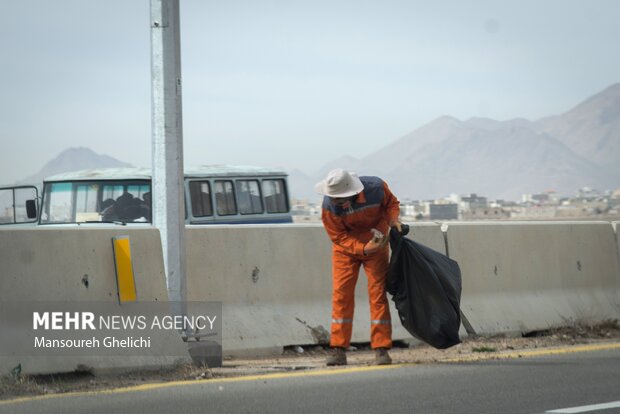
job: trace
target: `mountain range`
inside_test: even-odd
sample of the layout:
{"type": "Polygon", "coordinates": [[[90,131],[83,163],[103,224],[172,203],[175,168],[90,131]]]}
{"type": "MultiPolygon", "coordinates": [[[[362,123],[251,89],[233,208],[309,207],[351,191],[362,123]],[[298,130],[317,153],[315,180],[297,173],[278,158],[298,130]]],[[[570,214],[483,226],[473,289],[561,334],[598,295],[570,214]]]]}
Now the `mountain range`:
{"type": "Polygon", "coordinates": [[[339,157],[320,168],[315,174],[307,175],[297,169],[290,174],[292,197],[315,199],[313,184],[323,179],[328,171],[337,167],[355,171],[360,175],[377,175],[383,178],[401,199],[434,199],[444,197],[452,193],[462,194],[477,193],[495,199],[517,200],[524,194],[553,190],[563,195],[573,195],[579,188],[587,186],[603,190],[620,188],[620,84],[614,84],[563,114],[532,121],[520,118],[506,121],[498,121],[487,118],[474,118],[464,121],[448,116],[441,117],[388,144],[384,147],[360,159],[348,156],[339,157]]]}
{"type": "Polygon", "coordinates": [[[88,148],[82,147],[70,148],[63,151],[47,163],[36,173],[18,182],[21,184],[38,184],[42,183],[44,178],[57,174],[68,172],[94,168],[110,168],[131,167],[131,164],[125,163],[107,155],[99,154],[88,148]]]}
{"type": "MultiPolygon", "coordinates": [[[[620,188],[620,84],[614,84],[563,114],[532,121],[520,118],[504,121],[499,121],[487,118],[474,118],[464,121],[448,116],[438,118],[360,159],[345,155],[336,157],[311,174],[296,170],[289,171],[290,197],[317,201],[321,198],[313,192],[314,184],[324,178],[329,170],[339,167],[356,172],[360,175],[376,175],[382,177],[400,199],[437,199],[453,193],[462,194],[476,193],[494,199],[519,200],[521,195],[553,190],[562,195],[573,195],[579,188],[587,186],[601,190],[620,188]]],[[[38,172],[19,183],[41,183],[44,177],[60,173],[88,168],[127,167],[132,165],[83,147],[66,149],[49,162],[38,172]]]]}

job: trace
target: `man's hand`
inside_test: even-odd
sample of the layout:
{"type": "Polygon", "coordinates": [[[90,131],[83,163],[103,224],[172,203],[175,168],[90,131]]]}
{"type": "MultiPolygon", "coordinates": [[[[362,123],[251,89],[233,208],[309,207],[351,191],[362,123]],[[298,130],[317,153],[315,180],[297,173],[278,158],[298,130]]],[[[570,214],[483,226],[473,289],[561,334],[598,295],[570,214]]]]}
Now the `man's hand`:
{"type": "Polygon", "coordinates": [[[396,230],[400,233],[402,233],[402,224],[401,222],[397,220],[394,220],[390,222],[389,226],[392,228],[396,228],[396,230]]]}
{"type": "Polygon", "coordinates": [[[387,237],[384,236],[380,238],[374,237],[368,242],[366,244],[364,247],[364,255],[367,255],[375,253],[386,245],[388,241],[387,237]]]}

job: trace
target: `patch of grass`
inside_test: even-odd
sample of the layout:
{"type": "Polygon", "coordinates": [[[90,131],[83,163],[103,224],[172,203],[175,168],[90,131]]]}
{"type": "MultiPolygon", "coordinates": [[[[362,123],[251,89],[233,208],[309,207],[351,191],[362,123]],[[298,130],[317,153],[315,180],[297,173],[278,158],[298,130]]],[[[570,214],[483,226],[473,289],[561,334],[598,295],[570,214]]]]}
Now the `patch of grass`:
{"type": "Polygon", "coordinates": [[[483,346],[479,346],[481,347],[474,347],[472,348],[472,352],[484,353],[486,352],[488,353],[493,352],[497,352],[497,349],[493,347],[483,346]]]}
{"type": "Polygon", "coordinates": [[[15,396],[30,395],[36,395],[44,393],[33,380],[26,376],[20,376],[6,375],[0,377],[0,400],[15,396]]]}
{"type": "Polygon", "coordinates": [[[599,325],[597,326],[601,329],[614,330],[616,330],[620,329],[620,324],[618,320],[616,319],[610,319],[603,322],[599,325]]]}

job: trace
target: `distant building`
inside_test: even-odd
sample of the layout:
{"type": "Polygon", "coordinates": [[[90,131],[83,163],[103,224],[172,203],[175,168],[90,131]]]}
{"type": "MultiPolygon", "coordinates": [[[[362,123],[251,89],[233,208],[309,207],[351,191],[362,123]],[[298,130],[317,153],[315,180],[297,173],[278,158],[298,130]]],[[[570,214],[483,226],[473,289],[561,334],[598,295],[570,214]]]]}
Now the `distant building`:
{"type": "Polygon", "coordinates": [[[491,202],[489,206],[495,208],[500,207],[498,208],[505,207],[514,207],[518,206],[517,202],[513,201],[509,201],[501,199],[497,199],[499,200],[494,200],[496,201],[492,203],[491,202]]]}
{"type": "Polygon", "coordinates": [[[460,204],[461,202],[461,196],[460,196],[457,194],[451,193],[447,198],[448,201],[453,203],[460,204]]]}
{"type": "Polygon", "coordinates": [[[537,205],[526,205],[524,206],[512,208],[511,217],[514,219],[524,220],[531,219],[535,219],[539,220],[544,219],[551,219],[556,217],[558,209],[559,208],[555,206],[537,205]]]}
{"type": "Polygon", "coordinates": [[[577,214],[581,216],[597,215],[608,212],[611,206],[610,200],[603,198],[575,198],[563,203],[563,209],[568,210],[577,211],[577,214]]]}
{"type": "Polygon", "coordinates": [[[577,198],[584,199],[594,199],[602,196],[601,192],[595,189],[593,189],[589,187],[583,187],[577,191],[577,198]]]}
{"type": "Polygon", "coordinates": [[[524,194],[522,197],[522,201],[527,204],[534,205],[560,205],[560,197],[558,193],[552,190],[549,190],[542,193],[536,194],[524,194]]]}
{"type": "Polygon", "coordinates": [[[458,205],[454,203],[445,203],[441,204],[430,204],[430,220],[454,220],[458,219],[458,205]]]}
{"type": "Polygon", "coordinates": [[[460,205],[463,210],[472,210],[480,208],[486,208],[488,205],[488,201],[486,197],[481,197],[474,193],[473,193],[468,196],[462,196],[460,205]]]}
{"type": "Polygon", "coordinates": [[[293,218],[293,223],[321,223],[321,206],[315,204],[306,200],[291,200],[291,214],[293,218]]]}
{"type": "Polygon", "coordinates": [[[425,208],[420,202],[416,201],[407,201],[405,202],[401,202],[400,206],[401,216],[414,217],[424,213],[425,208]]]}
{"type": "Polygon", "coordinates": [[[511,217],[511,212],[500,207],[481,207],[472,209],[463,212],[462,217],[465,220],[498,220],[507,219],[511,217]]]}

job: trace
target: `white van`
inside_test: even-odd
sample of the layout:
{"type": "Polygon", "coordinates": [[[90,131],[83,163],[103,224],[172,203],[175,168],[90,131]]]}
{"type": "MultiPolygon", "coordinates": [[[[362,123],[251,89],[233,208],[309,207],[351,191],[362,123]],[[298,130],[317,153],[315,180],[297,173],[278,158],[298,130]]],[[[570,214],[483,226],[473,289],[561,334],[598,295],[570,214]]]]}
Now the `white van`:
{"type": "MultiPolygon", "coordinates": [[[[186,219],[187,225],[221,224],[292,223],[287,185],[287,175],[284,171],[257,167],[214,165],[186,169],[184,176],[186,219]]],[[[39,225],[94,223],[151,223],[151,170],[142,168],[115,168],[88,170],[56,175],[44,180],[39,225]]]]}

